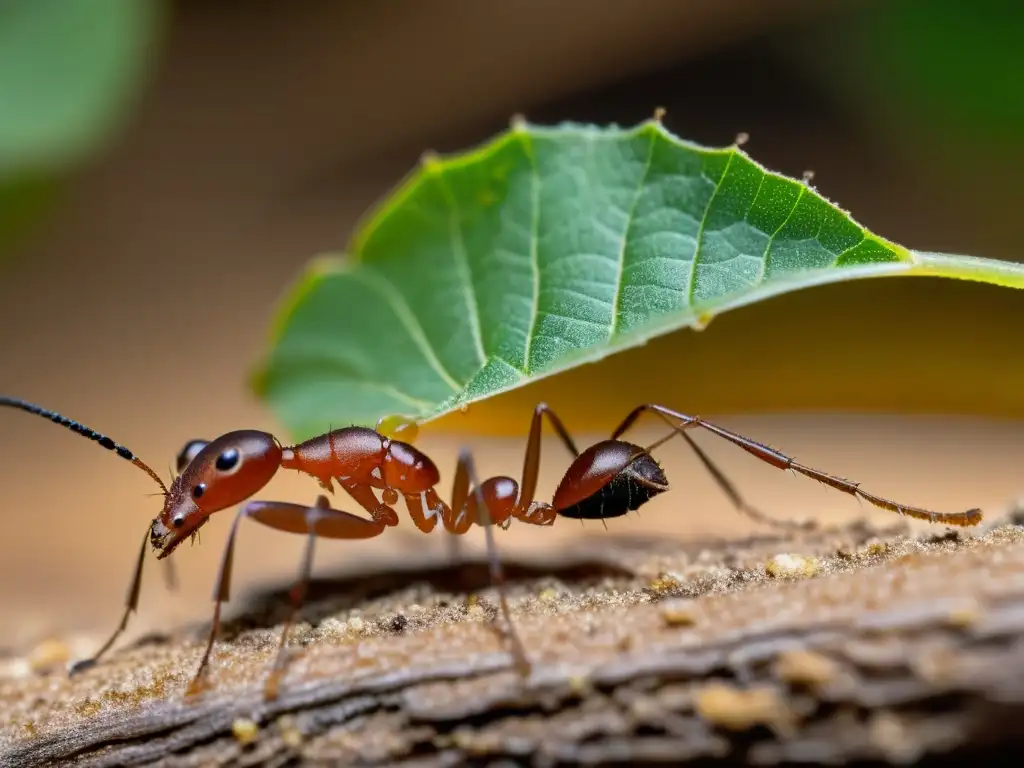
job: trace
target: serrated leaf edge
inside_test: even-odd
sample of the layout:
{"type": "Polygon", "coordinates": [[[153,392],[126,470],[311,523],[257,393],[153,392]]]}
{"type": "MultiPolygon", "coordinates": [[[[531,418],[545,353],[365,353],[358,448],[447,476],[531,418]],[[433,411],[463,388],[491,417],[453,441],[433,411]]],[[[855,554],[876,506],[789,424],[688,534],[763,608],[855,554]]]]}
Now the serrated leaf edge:
{"type": "MultiPolygon", "coordinates": [[[[514,140],[530,146],[534,137],[557,137],[561,134],[599,133],[604,137],[616,131],[624,138],[634,138],[652,130],[652,146],[656,134],[682,149],[728,155],[726,170],[736,156],[742,157],[767,176],[801,186],[800,196],[809,191],[848,219],[865,237],[893,253],[897,261],[800,272],[791,279],[778,278],[726,299],[716,298],[713,312],[694,302],[682,313],[665,313],[622,335],[612,332],[606,345],[569,352],[555,365],[540,371],[531,370],[528,379],[533,382],[642,344],[670,330],[688,328],[701,331],[715,315],[781,294],[834,282],[895,276],[933,276],[993,283],[1011,287],[1024,287],[1024,265],[976,257],[914,251],[871,232],[848,212],[808,183],[768,169],[736,144],[725,147],[708,147],[677,137],[657,119],[648,119],[631,128],[564,122],[554,126],[534,125],[522,120],[513,120],[509,129],[470,149],[444,155],[433,152],[424,153],[419,164],[357,222],[347,251],[331,252],[315,257],[287,292],[271,323],[270,346],[277,344],[294,310],[322,277],[352,271],[363,261],[364,244],[419,186],[445,170],[484,160],[514,140]]],[[[522,386],[521,379],[506,387],[494,389],[481,396],[468,398],[464,384],[427,414],[403,414],[424,424],[459,408],[522,386]]],[[[260,396],[265,394],[266,365],[262,363],[250,378],[252,388],[260,396]]],[[[451,384],[458,384],[449,375],[443,377],[451,384]]],[[[715,194],[726,176],[724,171],[715,194]]]]}

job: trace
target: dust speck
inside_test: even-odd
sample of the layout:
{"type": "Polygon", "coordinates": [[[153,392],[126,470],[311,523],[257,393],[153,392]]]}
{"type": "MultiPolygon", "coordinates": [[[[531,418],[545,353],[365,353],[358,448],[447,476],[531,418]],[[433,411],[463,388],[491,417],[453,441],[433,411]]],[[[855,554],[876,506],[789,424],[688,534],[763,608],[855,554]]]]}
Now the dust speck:
{"type": "Polygon", "coordinates": [[[946,618],[948,624],[952,627],[959,629],[967,629],[976,624],[983,617],[983,610],[978,601],[973,599],[964,602],[953,607],[948,611],[946,618]]]}
{"type": "Polygon", "coordinates": [[[839,670],[836,662],[821,653],[801,649],[783,652],[776,660],[776,673],[781,680],[790,684],[812,687],[819,687],[827,684],[837,678],[839,670]]]}
{"type": "Polygon", "coordinates": [[[244,745],[254,742],[258,735],[259,727],[257,723],[250,719],[246,718],[236,718],[232,724],[232,733],[237,741],[244,745]]]}
{"type": "Polygon", "coordinates": [[[680,587],[684,580],[676,574],[663,572],[649,582],[648,587],[653,593],[660,594],[674,591],[680,587]]]}
{"type": "Polygon", "coordinates": [[[731,731],[745,731],[759,725],[785,729],[793,722],[793,714],[777,691],[769,687],[757,687],[746,689],[741,689],[722,683],[712,683],[702,688],[696,693],[695,702],[698,714],[706,720],[716,725],[731,731]]]}
{"type": "Polygon", "coordinates": [[[783,553],[770,558],[766,564],[765,568],[768,575],[775,578],[806,578],[816,575],[822,568],[821,563],[817,558],[794,554],[783,553]]]}
{"type": "Polygon", "coordinates": [[[660,607],[660,614],[664,623],[668,626],[680,627],[681,626],[693,626],[697,621],[697,614],[695,605],[693,599],[674,599],[663,602],[660,607]]]}
{"type": "Polygon", "coordinates": [[[284,715],[278,720],[278,724],[282,740],[286,745],[292,749],[298,749],[302,746],[303,740],[303,735],[294,716],[288,715],[284,715]]]}
{"type": "Polygon", "coordinates": [[[64,667],[70,658],[70,649],[64,641],[57,639],[48,639],[38,644],[31,652],[28,659],[32,671],[38,674],[51,672],[58,668],[64,667]]]}
{"type": "Polygon", "coordinates": [[[868,735],[872,744],[882,752],[891,761],[906,764],[915,762],[921,750],[909,730],[900,717],[894,713],[886,711],[877,713],[871,718],[868,729],[868,735]]]}

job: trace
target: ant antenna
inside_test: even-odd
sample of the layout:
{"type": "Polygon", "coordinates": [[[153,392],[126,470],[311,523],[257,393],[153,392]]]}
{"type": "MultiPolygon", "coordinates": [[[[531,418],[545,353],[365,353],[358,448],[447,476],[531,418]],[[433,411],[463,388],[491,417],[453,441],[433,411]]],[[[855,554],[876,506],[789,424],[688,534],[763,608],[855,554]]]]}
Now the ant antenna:
{"type": "Polygon", "coordinates": [[[160,487],[164,496],[168,494],[167,487],[157,474],[146,464],[127,448],[117,443],[110,438],[76,421],[32,403],[22,400],[4,396],[0,396],[0,406],[12,407],[47,419],[89,439],[93,440],[106,449],[114,451],[120,457],[129,461],[137,467],[146,472],[160,487]]]}

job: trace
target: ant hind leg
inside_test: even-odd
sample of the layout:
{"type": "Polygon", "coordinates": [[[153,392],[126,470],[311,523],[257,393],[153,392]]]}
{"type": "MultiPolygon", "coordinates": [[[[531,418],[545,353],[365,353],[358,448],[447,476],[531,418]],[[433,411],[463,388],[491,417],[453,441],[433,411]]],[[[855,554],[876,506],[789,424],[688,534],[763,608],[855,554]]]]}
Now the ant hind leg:
{"type": "Polygon", "coordinates": [[[797,522],[779,519],[765,513],[748,503],[740,494],[734,485],[689,434],[684,431],[680,430],[678,434],[683,437],[722,491],[728,498],[738,512],[754,522],[788,533],[805,533],[817,530],[820,526],[814,521],[797,522]]]}
{"type": "Polygon", "coordinates": [[[781,470],[790,470],[871,504],[876,507],[905,516],[934,523],[955,526],[974,526],[982,521],[981,509],[973,508],[964,512],[942,513],[920,507],[905,504],[873,494],[861,488],[860,484],[797,462],[792,458],[766,445],[711,423],[698,416],[692,416],[655,404],[644,404],[633,409],[620,424],[612,434],[612,439],[618,439],[645,412],[651,412],[657,415],[679,433],[691,428],[700,428],[734,444],[769,465],[781,470]]]}

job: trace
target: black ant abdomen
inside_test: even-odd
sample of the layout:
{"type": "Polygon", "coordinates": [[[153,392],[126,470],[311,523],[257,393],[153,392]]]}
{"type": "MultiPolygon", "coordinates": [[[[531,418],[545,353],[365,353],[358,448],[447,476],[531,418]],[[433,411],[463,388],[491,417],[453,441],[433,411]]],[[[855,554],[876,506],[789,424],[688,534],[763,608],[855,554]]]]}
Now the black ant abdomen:
{"type": "Polygon", "coordinates": [[[601,485],[595,492],[574,503],[556,507],[560,516],[576,519],[604,519],[622,516],[636,510],[651,499],[670,489],[667,477],[659,464],[644,448],[620,441],[606,441],[581,454],[577,462],[580,470],[592,475],[603,466],[614,465],[619,458],[621,468],[601,485]]]}

